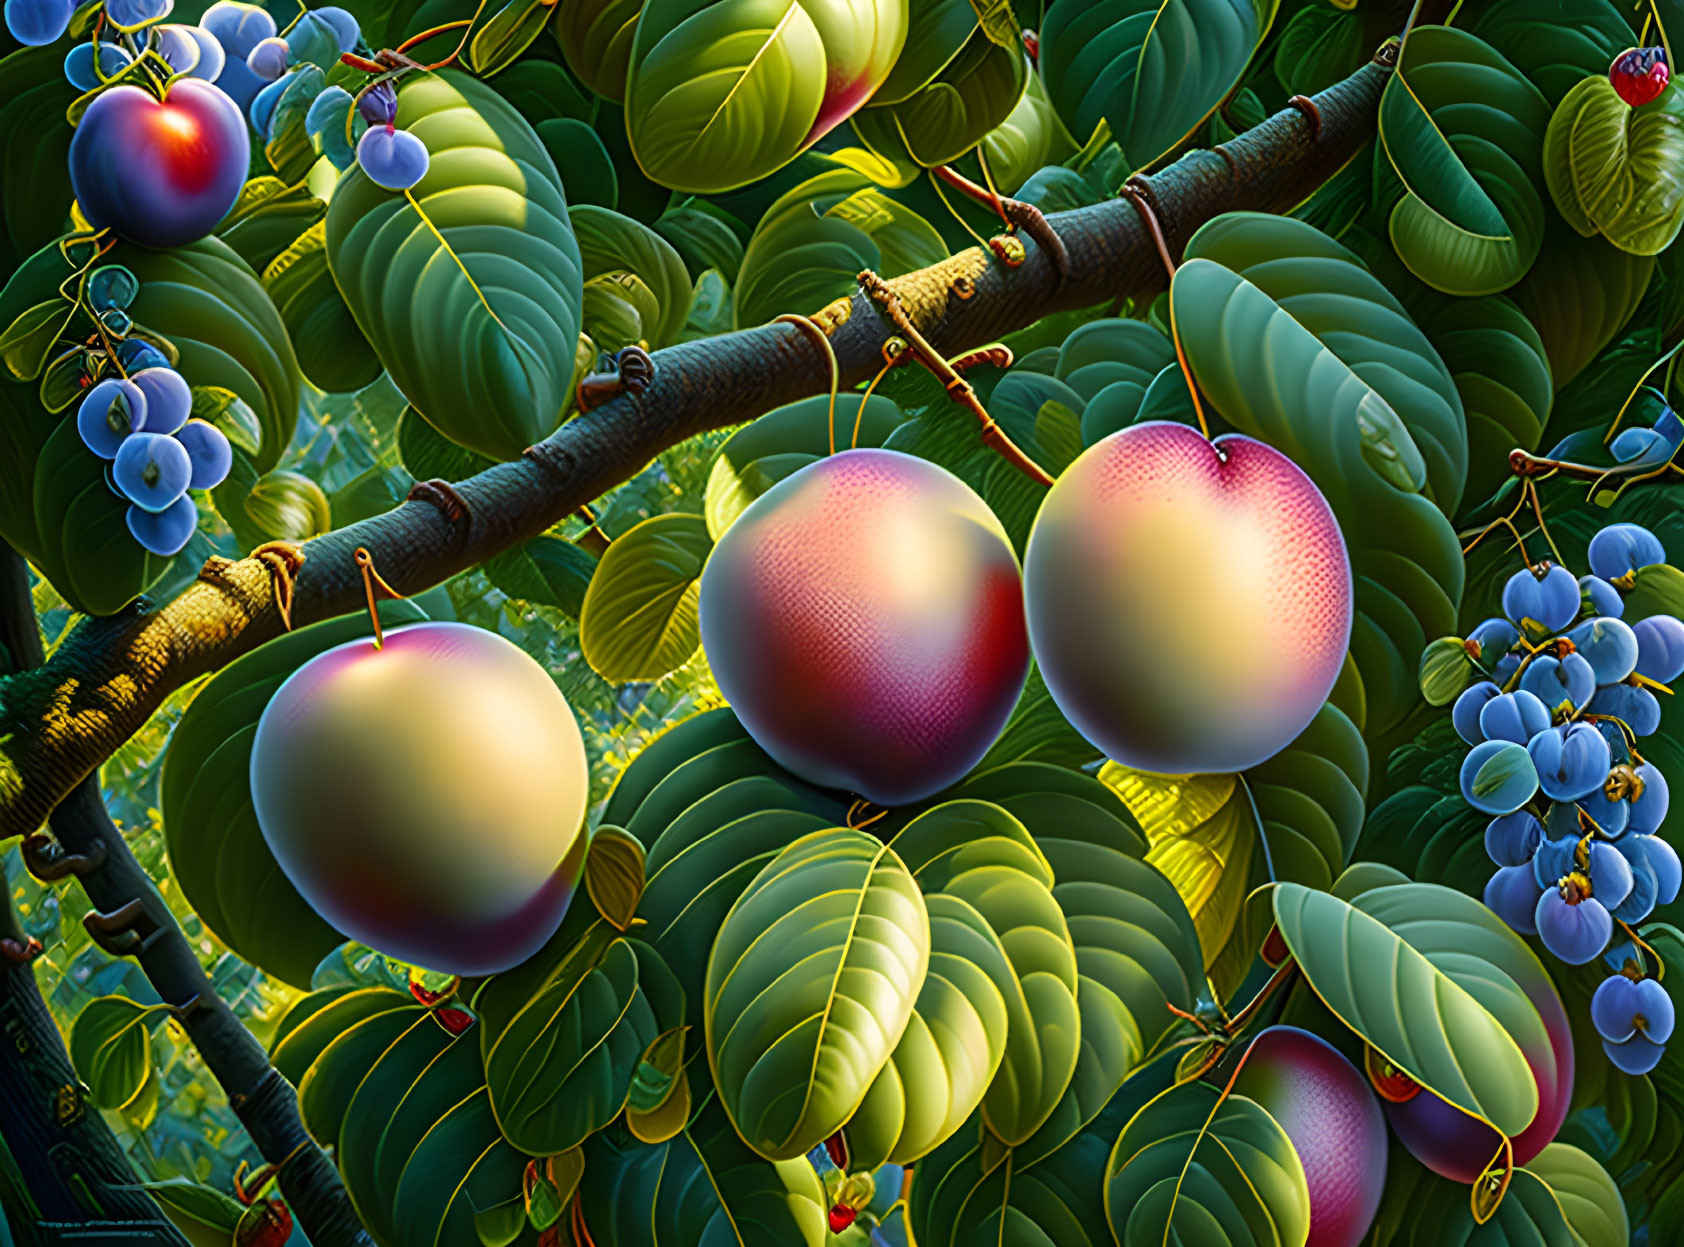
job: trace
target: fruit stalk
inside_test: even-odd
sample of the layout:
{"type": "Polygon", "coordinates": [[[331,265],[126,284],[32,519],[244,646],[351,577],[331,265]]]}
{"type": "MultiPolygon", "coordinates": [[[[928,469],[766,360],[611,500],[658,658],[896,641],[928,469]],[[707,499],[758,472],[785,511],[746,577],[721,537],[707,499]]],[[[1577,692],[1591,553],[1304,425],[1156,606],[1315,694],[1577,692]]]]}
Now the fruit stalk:
{"type": "MultiPolygon", "coordinates": [[[[138,899],[149,934],[134,955],[161,999],[177,1007],[176,1019],[199,1051],[265,1161],[282,1166],[280,1185],[294,1216],[317,1247],[374,1247],[353,1209],[334,1166],[306,1132],[299,1114],[295,1089],[271,1066],[267,1053],[216,992],[167,905],[107,813],[95,774],[78,783],[50,818],[51,832],[66,853],[86,856],[92,863],[76,875],[95,911],[114,914],[138,899]]],[[[25,561],[11,548],[0,543],[0,646],[18,670],[39,669],[43,656],[25,561]]]]}
{"type": "MultiPolygon", "coordinates": [[[[454,525],[433,505],[418,501],[308,542],[291,612],[295,626],[360,608],[362,588],[351,553],[364,545],[397,591],[411,596],[532,537],[628,478],[668,446],[830,389],[830,358],[802,327],[776,322],[752,330],[669,347],[656,353],[656,376],[642,393],[624,392],[559,430],[515,462],[497,465],[457,486],[473,520],[454,525]]],[[[117,616],[79,621],[43,668],[0,681],[0,839],[33,832],[67,794],[142,725],[172,691],[278,635],[282,627],[268,567],[247,558],[196,582],[168,604],[139,603],[117,616]],[[74,687],[78,712],[62,714],[62,696],[74,687]]],[[[1030,240],[1022,263],[1009,267],[978,248],[888,283],[931,348],[949,359],[1059,311],[1155,295],[1168,279],[1146,224],[1132,203],[1114,200],[1049,218],[1066,247],[1070,270],[1062,281],[1051,254],[1030,240]]],[[[1196,150],[1146,180],[1169,250],[1177,256],[1197,227],[1225,211],[1287,211],[1342,168],[1374,133],[1378,101],[1396,58],[1393,42],[1355,74],[1314,97],[1320,130],[1302,110],[1286,109],[1225,144],[1226,155],[1196,150]]],[[[827,333],[847,389],[867,381],[881,368],[892,329],[862,290],[813,316],[827,333]]]]}

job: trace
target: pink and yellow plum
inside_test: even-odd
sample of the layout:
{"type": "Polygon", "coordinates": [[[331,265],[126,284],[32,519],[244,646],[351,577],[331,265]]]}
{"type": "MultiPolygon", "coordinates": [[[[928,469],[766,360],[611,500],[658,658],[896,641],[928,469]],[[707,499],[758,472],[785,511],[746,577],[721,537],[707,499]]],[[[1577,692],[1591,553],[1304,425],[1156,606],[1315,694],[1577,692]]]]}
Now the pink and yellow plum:
{"type": "Polygon", "coordinates": [[[780,764],[811,783],[854,792],[887,807],[919,800],[953,783],[978,762],[1000,733],[1024,685],[1029,662],[1019,565],[1000,523],[982,500],[958,478],[926,461],[886,449],[844,451],[799,470],[750,505],[716,544],[702,576],[699,607],[702,642],[719,686],[754,739],[780,764]]]}
{"type": "Polygon", "coordinates": [[[280,686],[260,717],[252,753],[251,788],[260,828],[277,862],[305,899],[340,932],[400,960],[450,974],[483,975],[511,968],[536,951],[560,925],[578,881],[586,840],[582,828],[590,783],[582,736],[571,709],[546,671],[515,645],[491,632],[462,624],[433,622],[391,630],[379,649],[370,638],[342,645],[310,659],[280,686]]]}
{"type": "Polygon", "coordinates": [[[148,247],[165,248],[186,245],[210,234],[237,200],[248,171],[251,147],[246,122],[235,103],[216,86],[191,77],[174,81],[162,102],[138,86],[120,85],[100,93],[88,107],[76,129],[68,155],[72,188],[84,215],[96,227],[109,227],[123,239],[148,247]]]}
{"type": "Polygon", "coordinates": [[[1286,1132],[1303,1165],[1310,1193],[1310,1227],[1306,1247],[1357,1247],[1377,1213],[1387,1168],[1387,1139],[1382,1109],[1363,1074],[1329,1043],[1308,1031],[1288,1026],[1273,1026],[1259,1033],[1249,1047],[1232,1091],[1262,1105],[1286,1132]]]}
{"type": "Polygon", "coordinates": [[[1289,458],[1262,442],[1234,434],[1209,441],[1195,429],[1175,422],[1149,422],[1122,429],[1083,452],[1050,489],[1032,529],[1025,557],[1025,588],[1032,649],[1055,702],[1077,729],[1108,756],[1130,768],[1168,774],[1236,771],[1258,764],[1291,743],[1322,707],[1343,665],[1353,619],[1352,577],[1345,544],[1331,509],[1315,485],[1289,458]]]}

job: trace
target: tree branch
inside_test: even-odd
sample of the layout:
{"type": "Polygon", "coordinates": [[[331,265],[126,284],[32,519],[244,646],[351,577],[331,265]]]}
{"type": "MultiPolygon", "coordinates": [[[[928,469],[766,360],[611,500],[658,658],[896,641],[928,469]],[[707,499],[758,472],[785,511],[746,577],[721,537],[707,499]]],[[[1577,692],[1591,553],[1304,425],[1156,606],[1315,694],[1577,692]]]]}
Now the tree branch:
{"type": "MultiPolygon", "coordinates": [[[[455,486],[467,516],[426,497],[307,543],[290,611],[295,626],[359,609],[362,582],[352,556],[358,545],[370,550],[381,573],[402,593],[415,594],[534,536],[630,477],[663,450],[703,431],[739,424],[776,407],[828,390],[830,359],[804,328],[776,324],[663,349],[655,354],[656,376],[642,393],[624,392],[564,426],[517,461],[493,467],[455,486]]],[[[175,600],[162,606],[141,599],[119,616],[79,621],[42,668],[0,681],[0,840],[34,831],[64,797],[142,725],[172,691],[278,635],[282,627],[269,565],[251,559],[217,562],[175,600]]],[[[1049,254],[1029,240],[1023,262],[1010,268],[979,247],[890,283],[913,322],[933,346],[950,356],[991,341],[1052,313],[1156,294],[1167,281],[1157,249],[1133,203],[1115,200],[1050,217],[1069,254],[1069,272],[1062,282],[1049,254]]],[[[1395,60],[1395,45],[1386,45],[1369,65],[1315,97],[1318,127],[1304,109],[1287,109],[1213,151],[1195,151],[1140,182],[1175,256],[1200,224],[1226,211],[1288,211],[1350,160],[1374,131],[1378,99],[1395,60]]],[[[832,343],[844,388],[860,384],[879,370],[892,329],[861,292],[814,315],[832,343]]]]}
{"type": "MultiPolygon", "coordinates": [[[[74,873],[95,910],[96,939],[134,956],[161,999],[177,1008],[176,1017],[220,1085],[265,1162],[282,1166],[278,1182],[292,1212],[315,1247],[373,1247],[331,1162],[305,1131],[297,1107],[296,1090],[273,1068],[264,1049],[218,995],[151,877],[134,857],[124,837],[108,816],[95,775],[89,774],[51,815],[51,830],[63,852],[84,858],[74,873]],[[97,915],[120,915],[121,922],[98,923],[97,915]]],[[[17,671],[38,666],[44,659],[23,558],[0,542],[0,640],[17,671]]]]}

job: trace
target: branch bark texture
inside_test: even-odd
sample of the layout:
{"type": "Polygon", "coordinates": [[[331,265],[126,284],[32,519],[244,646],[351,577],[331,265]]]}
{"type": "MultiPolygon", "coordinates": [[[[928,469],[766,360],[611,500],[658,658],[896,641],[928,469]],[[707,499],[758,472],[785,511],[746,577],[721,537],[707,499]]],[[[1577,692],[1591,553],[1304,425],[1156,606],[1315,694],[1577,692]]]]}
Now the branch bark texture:
{"type": "MultiPolygon", "coordinates": [[[[566,424],[522,459],[494,467],[454,486],[468,513],[453,520],[450,509],[422,499],[306,543],[290,611],[295,626],[357,610],[364,595],[353,552],[366,546],[383,576],[401,593],[415,594],[536,535],[636,473],[661,451],[701,432],[739,424],[785,404],[829,390],[830,359],[807,327],[775,324],[657,351],[655,380],[640,394],[622,394],[566,424]]],[[[141,599],[122,615],[80,621],[41,668],[0,681],[0,840],[29,832],[142,725],[170,693],[279,634],[283,627],[270,566],[249,558],[209,572],[167,605],[141,599]]],[[[1049,254],[1026,238],[1023,262],[1011,268],[978,247],[891,283],[923,337],[949,357],[984,344],[1054,313],[1158,292],[1168,277],[1140,206],[1120,199],[1050,217],[1069,254],[1069,271],[1062,281],[1049,254]]],[[[1173,258],[1202,223],[1229,210],[1287,211],[1350,160],[1374,132],[1378,101],[1393,59],[1390,47],[1355,74],[1316,96],[1308,108],[1285,110],[1224,145],[1224,152],[1199,150],[1139,182],[1173,258]]],[[[843,387],[858,385],[880,369],[892,328],[863,293],[816,313],[838,360],[843,387]]]]}

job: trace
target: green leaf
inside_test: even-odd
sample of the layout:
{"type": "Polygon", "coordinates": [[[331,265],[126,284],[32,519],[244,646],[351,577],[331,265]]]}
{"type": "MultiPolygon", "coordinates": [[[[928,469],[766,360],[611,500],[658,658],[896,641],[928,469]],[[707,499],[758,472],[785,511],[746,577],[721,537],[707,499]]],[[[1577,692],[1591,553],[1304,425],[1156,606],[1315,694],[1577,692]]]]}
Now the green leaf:
{"type": "Polygon", "coordinates": [[[303,373],[316,387],[333,393],[360,390],[381,375],[381,362],[357,325],[330,271],[327,254],[325,222],[317,221],[265,268],[262,281],[286,324],[303,373]]]}
{"type": "Polygon", "coordinates": [[[1050,8],[1041,28],[1041,71],[1054,106],[1078,142],[1087,143],[1103,121],[1120,147],[1129,170],[1143,168],[1179,145],[1198,128],[1238,82],[1276,14],[1277,0],[1067,0],[1050,8]]]}
{"type": "Polygon", "coordinates": [[[305,231],[322,219],[327,209],[326,203],[311,192],[307,183],[289,184],[274,176],[262,175],[247,180],[234,206],[218,227],[218,236],[249,265],[260,274],[305,231]]]}
{"type": "Polygon", "coordinates": [[[1495,295],[1480,299],[1451,301],[1421,327],[1450,371],[1465,411],[1468,434],[1468,481],[1464,496],[1471,503],[1485,499],[1509,476],[1508,455],[1513,449],[1536,450],[1553,403],[1554,389],[1548,357],[1539,334],[1511,298],[1495,295]]]}
{"type": "Polygon", "coordinates": [[[1512,1136],[1524,1129],[1538,1112],[1538,1090],[1520,1047],[1500,1022],[1479,1002],[1385,924],[1333,896],[1288,883],[1276,886],[1272,906],[1278,929],[1315,992],[1340,1019],[1400,1070],[1452,1105],[1512,1136]]]}
{"type": "Polygon", "coordinates": [[[20,381],[32,381],[40,376],[76,309],[74,305],[63,299],[52,299],[28,308],[18,315],[0,335],[0,356],[12,377],[20,381]]]}
{"type": "Polygon", "coordinates": [[[417,480],[441,479],[450,482],[465,480],[492,466],[494,461],[448,439],[422,417],[413,406],[406,406],[399,417],[397,428],[398,457],[405,470],[417,480]]]}
{"type": "Polygon", "coordinates": [[[192,389],[191,418],[204,420],[221,430],[238,450],[250,457],[258,456],[261,451],[262,427],[256,415],[245,401],[232,391],[214,386],[199,386],[192,389]]]}
{"type": "Polygon", "coordinates": [[[686,663],[700,645],[697,605],[701,572],[713,543],[701,516],[673,513],[651,517],[614,540],[601,558],[583,601],[580,617],[580,644],[588,664],[603,678],[617,682],[657,679],[686,663]]]}
{"type": "Polygon", "coordinates": [[[1380,102],[1380,141],[1407,192],[1390,213],[1390,233],[1399,255],[1414,274],[1436,289],[1465,297],[1497,293],[1519,281],[1537,257],[1544,233],[1544,207],[1539,188],[1544,133],[1549,124],[1549,106],[1540,92],[1495,50],[1473,35],[1445,26],[1422,26],[1412,32],[1380,102]]]}
{"type": "Polygon", "coordinates": [[[1604,72],[1581,82],[1568,93],[1549,122],[1544,168],[1551,194],[1567,223],[1583,235],[1598,231],[1619,249],[1635,255],[1655,255],[1669,246],[1684,226],[1684,93],[1667,89],[1653,102],[1635,110],[1622,100],[1604,72]]]}
{"type": "Polygon", "coordinates": [[[473,1241],[476,1210],[499,1204],[520,1188],[521,1177],[529,1158],[500,1137],[487,1092],[483,1087],[444,1112],[415,1145],[403,1166],[392,1203],[395,1210],[393,1241],[404,1243],[453,1243],[473,1241]]]}
{"type": "Polygon", "coordinates": [[[338,1140],[346,1114],[360,1084],[382,1055],[414,1027],[438,1027],[428,1010],[416,1005],[383,1011],[351,1024],[329,1042],[305,1073],[298,1087],[300,1116],[315,1139],[338,1140]]]}
{"type": "Polygon", "coordinates": [[[590,899],[604,919],[622,932],[628,929],[636,912],[645,882],[645,852],[641,843],[624,831],[610,826],[602,826],[592,835],[585,863],[585,881],[590,899]]]}
{"type": "Polygon", "coordinates": [[[580,255],[554,163],[525,120],[493,90],[457,72],[407,79],[401,89],[396,123],[436,151],[427,174],[411,191],[398,195],[378,187],[357,167],[341,175],[327,219],[327,254],[332,273],[361,329],[405,397],[448,439],[495,459],[511,459],[555,429],[570,398],[583,288],[580,255]]]}
{"type": "Polygon", "coordinates": [[[643,10],[643,0],[581,0],[577,3],[555,6],[551,29],[568,66],[591,91],[615,101],[624,101],[637,19],[643,10]]]}
{"type": "Polygon", "coordinates": [[[605,208],[587,205],[574,210],[573,219],[587,283],[633,275],[653,302],[655,315],[645,318],[642,336],[651,350],[674,342],[684,326],[692,284],[680,256],[666,240],[644,223],[605,208]]]}
{"type": "Polygon", "coordinates": [[[1356,590],[1351,649],[1368,698],[1369,732],[1386,731],[1416,707],[1416,663],[1428,639],[1452,633],[1464,575],[1460,546],[1447,517],[1457,509],[1466,472],[1466,434],[1461,402],[1449,371],[1397,301],[1347,249],[1301,221],[1249,214],[1226,214],[1197,231],[1171,287],[1171,312],[1193,375],[1209,400],[1239,431],[1261,439],[1293,458],[1318,486],[1337,518],[1350,553],[1356,590]]]}
{"type": "Polygon", "coordinates": [[[271,1047],[271,1064],[294,1085],[301,1083],[310,1069],[331,1044],[362,1021],[386,1013],[412,1010],[416,1003],[410,993],[382,988],[369,988],[345,992],[329,989],[327,1000],[290,1028],[279,1034],[271,1047]]]}
{"type": "Polygon", "coordinates": [[[893,104],[872,104],[854,115],[854,131],[867,149],[885,159],[929,168],[956,161],[1005,124],[1025,94],[1030,74],[1027,59],[1019,46],[1002,47],[979,28],[933,80],[905,99],[893,104]]]}
{"type": "Polygon", "coordinates": [[[988,172],[1001,194],[1014,194],[1036,172],[1046,166],[1056,164],[1075,155],[1076,147],[1049,101],[1040,76],[1031,74],[1024,92],[1005,119],[984,137],[980,151],[987,162],[988,172]]]}
{"type": "Polygon", "coordinates": [[[1637,34],[1613,0],[1493,0],[1469,14],[1469,31],[1488,43],[1529,78],[1545,96],[1552,109],[1588,74],[1604,74],[1613,59],[1622,51],[1637,44],[1637,34]]]}
{"type": "Polygon", "coordinates": [[[707,270],[713,269],[728,283],[735,283],[743,259],[744,245],[731,225],[718,213],[694,205],[669,210],[651,227],[672,245],[682,258],[693,282],[698,281],[707,270]]]}
{"type": "Polygon", "coordinates": [[[1630,255],[1600,237],[1583,238],[1553,216],[1543,244],[1549,262],[1536,265],[1509,295],[1536,328],[1548,356],[1555,388],[1558,394],[1607,346],[1630,320],[1646,290],[1656,262],[1652,257],[1630,255]]]}
{"type": "Polygon", "coordinates": [[[550,1155],[576,1147],[619,1115],[625,1107],[637,1063],[660,1029],[639,983],[639,959],[632,946],[604,924],[591,930],[500,1035],[487,1028],[483,1038],[491,1100],[502,1136],[530,1155],[550,1155]]]}
{"type": "Polygon", "coordinates": [[[1355,72],[1370,56],[1363,17],[1360,13],[1322,5],[1308,5],[1294,13],[1281,32],[1274,54],[1274,70],[1277,80],[1288,93],[1311,95],[1324,90],[1355,72]]]}
{"type": "Polygon", "coordinates": [[[9,39],[7,45],[13,49],[0,62],[0,80],[5,83],[4,99],[0,99],[0,146],[6,153],[5,173],[0,197],[0,272],[12,273],[21,260],[67,230],[72,192],[69,179],[68,149],[74,131],[64,124],[68,107],[78,95],[63,72],[63,47],[16,47],[9,39]]]}
{"type": "Polygon", "coordinates": [[[867,267],[885,277],[898,276],[946,259],[947,250],[938,233],[922,216],[882,194],[864,175],[850,169],[834,169],[804,181],[774,201],[762,215],[747,246],[735,285],[735,318],[738,328],[754,327],[793,310],[809,315],[856,290],[858,273],[867,267]]]}
{"type": "Polygon", "coordinates": [[[324,491],[314,480],[298,472],[276,469],[257,480],[242,503],[245,516],[267,540],[283,540],[299,543],[326,532],[333,527],[330,507],[324,491]]]}
{"type": "Polygon", "coordinates": [[[780,481],[839,448],[880,446],[907,417],[894,402],[873,394],[862,406],[860,395],[839,394],[832,427],[829,397],[815,397],[777,408],[737,430],[716,450],[707,480],[705,504],[708,531],[716,542],[750,504],[780,481]]]}
{"type": "Polygon", "coordinates": [[[102,1108],[120,1110],[141,1094],[152,1072],[150,1053],[151,1033],[170,1013],[167,1005],[144,1006],[125,996],[101,996],[88,1002],[77,1015],[70,1032],[69,1049],[78,1076],[89,1086],[93,1101],[102,1108]]]}
{"type": "Polygon", "coordinates": [[[1078,968],[1068,924],[1051,890],[1054,874],[1025,826],[1005,809],[988,801],[968,799],[942,803],[911,821],[892,843],[925,893],[944,893],[973,907],[999,938],[1013,976],[1001,986],[1007,1009],[1007,1043],[1001,1067],[982,1102],[982,1113],[989,1130],[1006,1144],[1015,1145],[1029,1138],[1052,1114],[1073,1077],[1080,1049],[1080,1024],[1076,1000],[1078,968]]]}
{"type": "Polygon", "coordinates": [[[721,1099],[738,1131],[753,1150],[773,1161],[799,1158],[840,1129],[854,1112],[906,1029],[930,960],[931,936],[925,905],[907,867],[895,852],[867,833],[837,828],[808,835],[781,852],[750,882],[725,919],[710,956],[703,1005],[707,1050],[721,1099]]]}
{"type": "Polygon", "coordinates": [[[575,620],[579,618],[588,588],[599,561],[575,542],[545,534],[493,557],[484,564],[484,570],[494,586],[511,597],[533,603],[555,607],[575,620]]]}
{"type": "Polygon", "coordinates": [[[231,1196],[213,1187],[199,1183],[184,1176],[140,1183],[160,1204],[169,1218],[195,1243],[201,1241],[195,1233],[214,1235],[225,1241],[232,1234],[246,1208],[231,1196]]]}
{"type": "Polygon", "coordinates": [[[1478,669],[1460,637],[1443,637],[1433,641],[1423,650],[1419,671],[1419,680],[1422,696],[1430,706],[1440,707],[1451,704],[1467,688],[1471,678],[1478,669]]]}
{"type": "Polygon", "coordinates": [[[644,1145],[614,1129],[594,1136],[585,1147],[588,1178],[579,1188],[585,1220],[594,1241],[619,1247],[688,1247],[703,1243],[734,1247],[823,1247],[827,1241],[825,1188],[812,1164],[804,1157],[768,1163],[743,1145],[716,1096],[680,1134],[661,1144],[644,1145]]]}
{"type": "Polygon", "coordinates": [[[1554,1192],[1569,1225],[1586,1247],[1621,1247],[1629,1242],[1631,1228],[1625,1204],[1617,1183],[1597,1160],[1578,1148],[1565,1143],[1552,1142],[1526,1166],[1526,1171],[1540,1179],[1554,1192]]]}
{"type": "Polygon", "coordinates": [[[1310,1195],[1302,1163],[1285,1131],[1258,1103],[1240,1095],[1226,1096],[1207,1083],[1194,1081],[1151,1101],[1129,1122],[1117,1140],[1108,1165],[1105,1182],[1107,1214],[1118,1243],[1183,1242],[1303,1246],[1309,1235],[1310,1195]]]}
{"type": "Polygon", "coordinates": [[[301,183],[319,158],[307,132],[305,122],[309,107],[325,86],[325,77],[319,65],[306,63],[295,68],[286,83],[272,113],[264,156],[281,180],[289,185],[301,183]]]}
{"type": "Polygon", "coordinates": [[[693,194],[726,191],[770,175],[840,122],[884,80],[903,42],[906,10],[899,0],[818,0],[809,7],[790,0],[646,0],[633,35],[625,97],[626,128],[639,165],[660,184],[693,194]]]}
{"type": "Polygon", "coordinates": [[[534,42],[550,21],[554,0],[510,0],[474,32],[467,51],[467,61],[476,74],[483,78],[489,78],[510,65],[534,42]]]}

